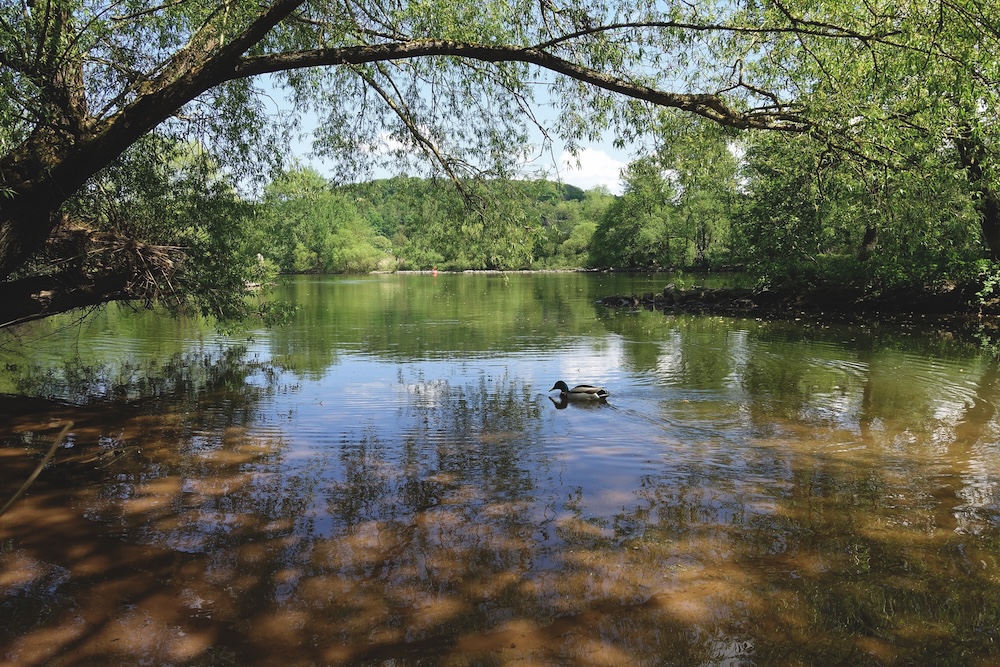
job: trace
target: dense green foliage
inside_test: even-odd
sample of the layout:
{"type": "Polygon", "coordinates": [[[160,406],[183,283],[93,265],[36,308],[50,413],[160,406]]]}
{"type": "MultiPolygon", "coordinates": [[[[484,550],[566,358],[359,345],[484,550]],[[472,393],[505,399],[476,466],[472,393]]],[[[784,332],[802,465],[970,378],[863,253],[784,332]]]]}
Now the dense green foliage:
{"type": "Polygon", "coordinates": [[[228,320],[239,319],[249,313],[250,303],[246,298],[247,286],[261,284],[272,274],[258,260],[247,230],[252,228],[258,207],[240,197],[215,160],[197,144],[180,143],[152,134],[139,142],[108,168],[99,173],[66,207],[77,216],[89,220],[100,241],[101,257],[91,262],[104,265],[139,258],[138,265],[127,267],[135,281],[149,281],[152,287],[140,291],[177,312],[198,311],[228,320]],[[183,270],[175,273],[175,280],[165,283],[156,280],[160,263],[171,265],[183,262],[183,270]],[[133,254],[120,245],[120,239],[144,239],[141,247],[133,254]]]}
{"type": "Polygon", "coordinates": [[[713,127],[670,117],[660,123],[660,146],[653,155],[633,161],[622,174],[624,194],[616,198],[601,188],[589,191],[545,180],[454,182],[439,179],[397,177],[336,186],[310,167],[295,166],[276,175],[257,202],[242,201],[206,151],[153,136],[132,150],[74,200],[74,206],[104,229],[186,251],[184,279],[213,285],[209,290],[178,284],[176,293],[157,295],[178,308],[193,305],[187,294],[197,294],[199,308],[231,317],[247,310],[241,285],[260,281],[267,271],[332,273],[438,268],[442,270],[607,267],[634,269],[745,267],[765,281],[845,282],[871,288],[975,278],[982,272],[984,252],[978,231],[974,198],[959,169],[896,170],[859,164],[805,134],[788,138],[768,133],[731,137],[713,127]]]}
{"type": "Polygon", "coordinates": [[[689,267],[711,268],[729,263],[732,257],[729,245],[731,209],[736,199],[736,163],[727,137],[715,128],[667,115],[660,121],[658,135],[660,147],[654,155],[631,163],[623,175],[626,188],[625,193],[600,221],[592,245],[591,260],[594,265],[642,268],[689,267]]]}
{"type": "Polygon", "coordinates": [[[258,270],[271,264],[287,271],[357,271],[394,267],[515,268],[593,264],[632,268],[743,263],[770,281],[795,279],[848,281],[869,286],[974,278],[1000,259],[1000,59],[1000,14],[977,0],[848,3],[803,0],[667,3],[515,0],[496,2],[309,2],[305,0],[144,2],[39,0],[0,5],[0,327],[107,300],[165,300],[230,316],[258,270]],[[571,149],[610,134],[638,160],[627,169],[625,194],[612,205],[602,194],[550,197],[519,180],[523,166],[552,151],[556,137],[571,149]],[[314,152],[333,162],[336,182],[358,182],[373,165],[427,179],[403,188],[401,203],[325,184],[319,176],[286,172],[268,185],[250,223],[232,186],[261,186],[283,161],[282,142],[305,112],[319,112],[314,152]],[[194,145],[218,166],[199,183],[170,163],[172,147],[194,145]],[[129,151],[155,132],[170,150],[129,151]],[[114,208],[136,213],[136,222],[105,215],[114,208]],[[272,101],[278,89],[289,96],[276,115],[272,101]],[[212,206],[223,222],[207,220],[212,206]]]}
{"type": "Polygon", "coordinates": [[[604,267],[635,269],[718,266],[732,260],[729,246],[731,209],[735,201],[737,168],[728,137],[710,125],[692,124],[677,116],[661,119],[662,146],[654,156],[635,161],[622,173],[626,193],[617,198],[601,187],[589,191],[546,180],[495,180],[454,183],[446,180],[403,177],[332,187],[310,168],[296,168],[283,173],[267,187],[263,203],[264,256],[285,272],[350,272],[401,269],[520,269],[604,267]],[[368,261],[351,263],[340,259],[351,253],[368,261]]]}
{"type": "Polygon", "coordinates": [[[343,194],[334,192],[319,174],[310,169],[295,169],[281,174],[266,187],[261,213],[259,246],[261,254],[285,272],[367,272],[378,268],[389,241],[361,217],[353,199],[343,194]]]}
{"type": "Polygon", "coordinates": [[[266,260],[285,272],[363,272],[382,270],[570,268],[584,266],[595,226],[614,198],[603,190],[588,191],[544,180],[467,183],[461,191],[448,181],[410,177],[399,177],[334,187],[312,169],[299,167],[282,173],[266,188],[257,222],[257,246],[266,260]]]}
{"type": "Polygon", "coordinates": [[[977,279],[983,268],[985,255],[974,199],[958,167],[929,169],[895,170],[883,165],[865,165],[852,160],[807,137],[785,138],[762,134],[745,143],[746,153],[741,169],[742,188],[735,211],[733,227],[734,260],[745,263],[753,273],[771,282],[803,281],[813,283],[827,281],[873,288],[977,279]]]}
{"type": "Polygon", "coordinates": [[[984,252],[977,226],[975,202],[959,167],[895,170],[883,165],[862,164],[806,135],[787,137],[766,133],[733,137],[713,127],[670,116],[660,122],[660,147],[653,155],[633,161],[623,173],[624,194],[617,198],[600,189],[588,191],[543,180],[478,183],[480,203],[507,213],[503,219],[490,219],[448,181],[400,177],[334,188],[306,168],[285,173],[269,186],[263,205],[270,242],[263,254],[283,271],[365,271],[375,269],[498,269],[604,267],[637,269],[746,267],[763,280],[849,283],[870,288],[973,279],[982,271],[984,252]],[[348,247],[369,260],[353,264],[342,260],[348,247]],[[310,182],[309,194],[288,184],[310,182]]]}

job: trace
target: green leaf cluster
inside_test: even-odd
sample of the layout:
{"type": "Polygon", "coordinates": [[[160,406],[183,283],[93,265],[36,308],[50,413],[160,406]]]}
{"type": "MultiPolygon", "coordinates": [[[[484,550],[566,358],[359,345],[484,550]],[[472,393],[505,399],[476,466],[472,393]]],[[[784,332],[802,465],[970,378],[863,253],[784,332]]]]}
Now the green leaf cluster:
{"type": "Polygon", "coordinates": [[[361,214],[353,199],[334,190],[313,168],[297,167],[281,173],[266,187],[256,222],[256,242],[263,257],[285,272],[308,273],[368,272],[383,268],[389,241],[378,233],[361,214]]]}
{"type": "Polygon", "coordinates": [[[737,165],[729,136],[713,126],[693,122],[671,114],[663,114],[658,122],[657,138],[659,146],[654,154],[631,163],[622,175],[626,186],[623,196],[612,205],[597,227],[591,245],[590,263],[595,266],[609,266],[640,269],[652,269],[720,266],[731,262],[730,239],[731,215],[737,192],[737,165]]]}
{"type": "Polygon", "coordinates": [[[970,195],[969,183],[956,162],[938,161],[918,169],[893,169],[886,165],[858,162],[806,136],[791,138],[764,134],[751,137],[743,145],[746,151],[740,174],[743,190],[734,211],[733,235],[734,261],[745,263],[752,272],[770,283],[804,282],[809,283],[834,282],[872,289],[973,280],[984,253],[975,198],[970,195]]]}
{"type": "Polygon", "coordinates": [[[271,274],[257,256],[249,234],[258,208],[239,195],[231,180],[205,147],[155,134],[144,138],[94,178],[66,206],[73,218],[88,220],[96,232],[123,245],[120,254],[125,255],[137,247],[150,249],[135,253],[140,259],[149,256],[160,258],[161,266],[134,266],[135,279],[157,283],[145,292],[176,313],[196,312],[234,322],[251,314],[253,307],[246,297],[250,288],[266,283],[271,274]]]}

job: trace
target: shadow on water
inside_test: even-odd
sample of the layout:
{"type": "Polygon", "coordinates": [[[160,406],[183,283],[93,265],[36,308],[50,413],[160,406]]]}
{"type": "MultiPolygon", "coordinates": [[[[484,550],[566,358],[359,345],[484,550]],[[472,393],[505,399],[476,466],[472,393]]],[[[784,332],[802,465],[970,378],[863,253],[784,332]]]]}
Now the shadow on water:
{"type": "MultiPolygon", "coordinates": [[[[69,453],[3,521],[4,646],[10,664],[412,664],[498,664],[527,659],[550,664],[962,664],[994,654],[1000,605],[995,516],[969,507],[961,468],[922,479],[909,477],[908,453],[889,454],[890,466],[836,451],[786,452],[780,437],[758,439],[723,463],[717,450],[645,474],[631,499],[609,518],[587,514],[584,491],[543,484],[559,467],[537,449],[530,433],[546,404],[524,402],[528,389],[512,381],[492,395],[481,387],[447,388],[434,404],[415,408],[425,425],[393,444],[374,436],[340,443],[322,457],[281,472],[282,444],[248,431],[250,405],[220,407],[196,427],[179,420],[189,400],[146,406],[89,407],[16,405],[15,431],[40,441],[50,432],[31,423],[69,418],[79,422],[69,453]]],[[[996,369],[992,367],[953,442],[981,442],[976,412],[995,404],[996,369]]],[[[4,461],[5,482],[28,470],[28,458],[8,447],[4,461]]],[[[204,400],[210,389],[188,399],[204,400]]]]}
{"type": "Polygon", "coordinates": [[[820,342],[786,344],[774,330],[739,327],[699,341],[705,321],[691,319],[645,340],[627,328],[656,325],[640,321],[621,325],[622,355],[615,360],[640,379],[616,386],[608,405],[559,409],[544,385],[486,365],[449,376],[403,365],[381,385],[366,375],[356,386],[378,385],[364,406],[314,391],[298,370],[288,373],[242,349],[177,358],[152,376],[111,390],[59,388],[36,393],[90,397],[73,403],[17,396],[0,399],[0,498],[6,498],[26,477],[64,419],[77,424],[54,462],[0,523],[0,664],[21,665],[754,665],[969,665],[996,662],[1000,607],[1000,457],[996,408],[1000,400],[1000,371],[995,361],[976,360],[946,375],[944,364],[862,344],[848,353],[820,342]]]}

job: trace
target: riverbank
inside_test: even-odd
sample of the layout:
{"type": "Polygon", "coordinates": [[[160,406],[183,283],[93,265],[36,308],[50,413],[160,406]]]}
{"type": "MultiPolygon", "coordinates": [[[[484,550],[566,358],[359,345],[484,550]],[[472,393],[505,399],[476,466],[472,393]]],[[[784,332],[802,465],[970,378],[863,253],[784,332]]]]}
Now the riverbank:
{"type": "Polygon", "coordinates": [[[773,288],[769,289],[731,288],[678,287],[672,283],[657,293],[606,296],[598,301],[606,307],[630,309],[645,308],[671,313],[709,314],[766,319],[806,319],[856,323],[886,321],[929,324],[952,332],[990,333],[992,338],[1000,338],[1000,299],[983,299],[978,296],[978,286],[951,284],[933,287],[913,287],[872,292],[852,287],[773,288]]]}

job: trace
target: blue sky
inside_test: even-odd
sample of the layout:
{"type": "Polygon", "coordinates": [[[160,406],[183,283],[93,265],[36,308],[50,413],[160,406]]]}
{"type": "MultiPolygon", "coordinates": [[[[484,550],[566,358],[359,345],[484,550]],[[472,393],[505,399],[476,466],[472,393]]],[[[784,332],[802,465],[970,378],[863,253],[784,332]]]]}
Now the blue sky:
{"type": "MultiPolygon", "coordinates": [[[[610,141],[605,144],[585,144],[580,152],[574,157],[559,144],[552,151],[552,157],[539,158],[549,163],[536,165],[550,173],[549,178],[588,190],[602,185],[615,194],[621,194],[622,188],[620,173],[630,159],[623,151],[613,148],[610,141]]],[[[293,157],[312,166],[325,175],[328,175],[322,161],[311,156],[311,138],[305,134],[299,141],[294,142],[291,148],[293,157]]]]}
{"type": "MultiPolygon", "coordinates": [[[[529,130],[535,135],[536,155],[531,164],[526,167],[526,172],[543,172],[545,177],[588,190],[602,185],[614,194],[621,194],[623,189],[620,174],[623,168],[637,156],[614,146],[614,137],[610,131],[605,133],[605,140],[598,142],[580,142],[578,155],[571,155],[559,137],[550,132],[550,147],[542,151],[543,139],[541,132],[532,129],[529,122],[529,130]]],[[[334,171],[323,160],[312,155],[312,130],[320,123],[315,113],[305,113],[301,118],[300,137],[293,138],[290,158],[313,167],[326,177],[332,177],[334,171]]],[[[544,74],[536,80],[535,100],[531,105],[536,119],[551,129],[556,125],[555,106],[550,99],[544,74]]],[[[269,111],[279,116],[286,114],[292,106],[287,88],[270,77],[261,77],[257,82],[272,107],[269,111]]],[[[374,171],[375,178],[391,176],[388,172],[374,171]]]]}
{"type": "MultiPolygon", "coordinates": [[[[605,142],[582,143],[577,157],[571,155],[557,137],[552,137],[553,145],[551,151],[545,151],[531,166],[546,172],[548,178],[579,187],[585,190],[604,185],[613,194],[622,194],[620,172],[632,158],[625,151],[615,148],[610,135],[605,142]]],[[[322,160],[311,155],[312,149],[311,129],[318,123],[315,116],[307,115],[302,118],[302,130],[300,136],[292,142],[290,157],[315,168],[323,175],[330,176],[330,170],[322,160]]],[[[270,98],[276,106],[275,113],[282,114],[282,93],[280,89],[270,88],[270,98]]],[[[375,177],[390,175],[376,172],[375,177]]]]}
{"type": "Polygon", "coordinates": [[[565,182],[587,190],[602,184],[615,194],[621,194],[622,190],[620,176],[620,172],[627,165],[628,157],[619,150],[610,147],[610,142],[606,145],[594,145],[584,148],[576,158],[565,152],[560,155],[561,169],[560,177],[565,182]]]}

